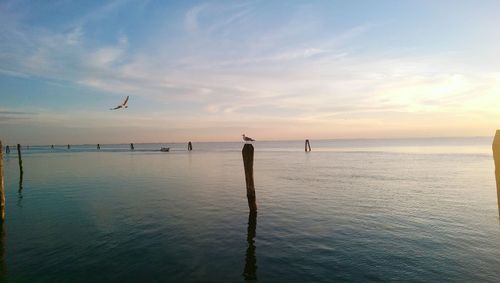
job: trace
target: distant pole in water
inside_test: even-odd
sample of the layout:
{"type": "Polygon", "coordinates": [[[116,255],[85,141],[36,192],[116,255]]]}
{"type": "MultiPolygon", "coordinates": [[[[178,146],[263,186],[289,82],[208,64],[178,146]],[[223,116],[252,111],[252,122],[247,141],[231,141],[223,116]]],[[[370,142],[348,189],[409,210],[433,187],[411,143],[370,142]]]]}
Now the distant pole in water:
{"type": "Polygon", "coordinates": [[[134,150],[134,145],[132,142],[130,145],[130,149],[133,150],[134,150]]]}
{"type": "Polygon", "coordinates": [[[100,150],[100,144],[97,144],[97,149],[100,150]]]}
{"type": "Polygon", "coordinates": [[[10,149],[9,145],[7,145],[5,150],[6,154],[9,154],[10,153],[10,149]]]}
{"type": "Polygon", "coordinates": [[[498,207],[499,217],[500,219],[500,130],[497,130],[493,142],[492,147],[495,166],[496,185],[497,187],[497,203],[498,207]]]}
{"type": "Polygon", "coordinates": [[[192,144],[190,140],[188,143],[188,151],[192,151],[193,147],[192,148],[192,144]]]}
{"type": "Polygon", "coordinates": [[[70,149],[70,144],[68,144],[67,147],[67,149],[70,149]]]}
{"type": "Polygon", "coordinates": [[[245,173],[247,196],[250,212],[257,212],[256,197],[254,184],[253,173],[254,148],[252,144],[245,144],[242,150],[242,153],[245,173]]]}
{"type": "Polygon", "coordinates": [[[51,149],[54,149],[54,145],[51,145],[51,149]]]}
{"type": "Polygon", "coordinates": [[[3,164],[3,156],[2,143],[0,140],[0,206],[1,219],[2,224],[5,218],[5,198],[4,183],[3,164]]]}
{"type": "Polygon", "coordinates": [[[305,152],[310,152],[311,150],[311,148],[310,143],[308,139],[306,139],[305,142],[305,152]]]}

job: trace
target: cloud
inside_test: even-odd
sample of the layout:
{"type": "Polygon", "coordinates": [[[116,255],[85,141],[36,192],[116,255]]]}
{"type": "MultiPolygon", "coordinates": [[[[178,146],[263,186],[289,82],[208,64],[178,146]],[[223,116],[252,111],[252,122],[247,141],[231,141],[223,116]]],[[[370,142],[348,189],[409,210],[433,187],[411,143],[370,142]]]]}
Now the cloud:
{"type": "Polygon", "coordinates": [[[186,29],[190,32],[194,32],[198,30],[199,22],[199,18],[200,14],[207,6],[206,4],[202,4],[189,9],[185,16],[185,25],[186,29]]]}
{"type": "Polygon", "coordinates": [[[4,125],[7,124],[16,124],[23,123],[30,120],[38,114],[36,112],[24,111],[8,110],[0,109],[0,124],[4,125]]]}
{"type": "Polygon", "coordinates": [[[0,115],[31,115],[36,114],[33,112],[17,111],[1,110],[0,111],[0,115]]]}
{"type": "Polygon", "coordinates": [[[66,43],[69,45],[76,45],[80,44],[83,36],[82,26],[79,26],[75,28],[70,32],[66,35],[66,43]]]}

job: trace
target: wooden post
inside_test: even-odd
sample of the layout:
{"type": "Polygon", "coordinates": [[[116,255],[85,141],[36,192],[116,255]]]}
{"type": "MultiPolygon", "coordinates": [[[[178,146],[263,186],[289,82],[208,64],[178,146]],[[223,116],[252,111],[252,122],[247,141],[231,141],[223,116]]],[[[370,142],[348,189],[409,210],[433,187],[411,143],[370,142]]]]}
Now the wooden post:
{"type": "Polygon", "coordinates": [[[245,263],[243,274],[245,281],[250,282],[256,282],[257,278],[256,273],[257,268],[256,249],[255,244],[256,230],[257,212],[250,212],[248,220],[247,237],[247,244],[248,244],[246,252],[245,263]]]}
{"type": "Polygon", "coordinates": [[[54,145],[51,145],[51,149],[54,149],[54,145]]]}
{"type": "Polygon", "coordinates": [[[250,212],[257,212],[256,197],[254,184],[253,173],[254,148],[252,144],[245,144],[242,150],[242,153],[245,173],[247,196],[250,212]]]}
{"type": "Polygon", "coordinates": [[[70,144],[68,144],[67,147],[68,151],[70,148],[70,144]]]}
{"type": "Polygon", "coordinates": [[[10,148],[8,144],[6,147],[5,153],[6,151],[6,154],[9,154],[10,152],[10,148]]]}
{"type": "Polygon", "coordinates": [[[97,150],[100,150],[100,144],[97,144],[97,150]]]}
{"type": "Polygon", "coordinates": [[[492,147],[495,166],[496,188],[497,186],[497,201],[499,217],[500,219],[500,130],[497,130],[493,142],[492,147]]]}
{"type": "Polygon", "coordinates": [[[130,149],[133,150],[134,150],[134,145],[132,142],[130,145],[130,149]]]}
{"type": "Polygon", "coordinates": [[[311,148],[310,143],[308,139],[306,139],[305,142],[305,152],[310,152],[311,150],[311,148]]]}
{"type": "Polygon", "coordinates": [[[0,140],[0,214],[2,225],[5,218],[5,198],[4,183],[4,179],[3,160],[3,155],[2,144],[0,140]]]}
{"type": "Polygon", "coordinates": [[[192,151],[193,147],[192,149],[192,144],[190,140],[188,143],[188,151],[192,151]]]}

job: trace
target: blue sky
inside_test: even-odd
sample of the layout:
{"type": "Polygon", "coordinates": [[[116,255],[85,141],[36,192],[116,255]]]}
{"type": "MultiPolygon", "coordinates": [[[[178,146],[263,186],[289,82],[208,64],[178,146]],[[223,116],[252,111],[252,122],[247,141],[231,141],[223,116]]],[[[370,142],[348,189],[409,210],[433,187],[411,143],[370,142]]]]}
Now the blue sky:
{"type": "Polygon", "coordinates": [[[500,1],[158,1],[0,1],[0,139],[10,143],[89,143],[179,141],[212,141],[237,140],[243,132],[258,139],[371,138],[492,135],[500,120],[500,34],[500,1]],[[128,95],[131,107],[124,111],[108,111],[128,95]]]}

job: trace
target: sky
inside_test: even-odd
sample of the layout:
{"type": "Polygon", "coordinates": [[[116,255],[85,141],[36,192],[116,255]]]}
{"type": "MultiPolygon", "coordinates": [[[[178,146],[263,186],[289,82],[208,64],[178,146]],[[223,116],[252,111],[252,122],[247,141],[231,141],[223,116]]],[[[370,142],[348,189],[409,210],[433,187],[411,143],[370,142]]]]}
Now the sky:
{"type": "Polygon", "coordinates": [[[216,141],[237,141],[243,133],[258,140],[353,138],[386,138],[476,136],[491,136],[500,125],[500,0],[463,1],[459,0],[299,1],[157,1],[150,0],[96,1],[10,1],[1,0],[0,5],[0,138],[5,143],[39,144],[216,141]],[[114,111],[108,110],[118,104],[129,95],[129,109],[114,111]]]}

